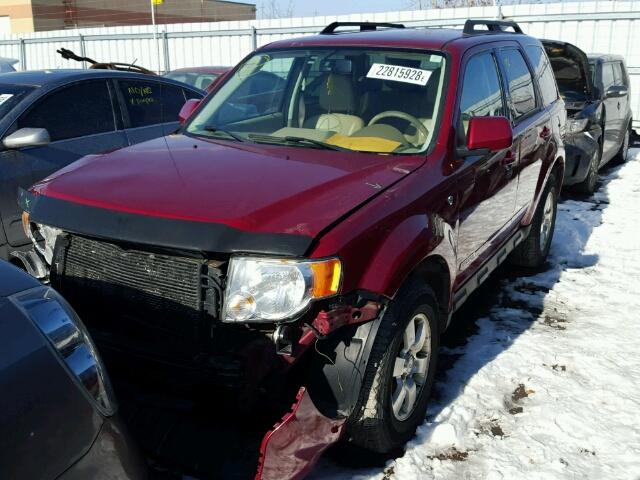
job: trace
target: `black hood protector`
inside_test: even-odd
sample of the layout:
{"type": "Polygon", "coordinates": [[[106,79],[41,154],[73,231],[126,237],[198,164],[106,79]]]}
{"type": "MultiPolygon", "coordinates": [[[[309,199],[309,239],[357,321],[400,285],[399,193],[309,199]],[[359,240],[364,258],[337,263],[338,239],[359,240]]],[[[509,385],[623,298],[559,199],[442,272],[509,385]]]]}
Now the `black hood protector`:
{"type": "Polygon", "coordinates": [[[247,232],[222,224],[190,221],[148,216],[116,211],[79,204],[42,195],[36,195],[21,188],[19,194],[18,203],[22,210],[29,212],[31,221],[58,228],[70,233],[112,241],[158,247],[174,250],[191,251],[205,253],[254,253],[293,256],[304,256],[312,243],[314,238],[296,234],[247,232]]]}

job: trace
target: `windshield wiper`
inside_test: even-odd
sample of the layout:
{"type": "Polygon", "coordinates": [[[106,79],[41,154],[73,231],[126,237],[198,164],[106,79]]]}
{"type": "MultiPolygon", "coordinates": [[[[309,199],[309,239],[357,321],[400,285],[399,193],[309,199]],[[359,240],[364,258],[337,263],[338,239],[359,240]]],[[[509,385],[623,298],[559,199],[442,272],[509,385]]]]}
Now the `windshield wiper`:
{"type": "Polygon", "coordinates": [[[248,140],[232,132],[213,126],[208,125],[203,127],[203,130],[209,132],[214,133],[218,133],[223,134],[239,142],[245,142],[248,140]]]}
{"type": "Polygon", "coordinates": [[[340,151],[351,151],[351,150],[316,140],[304,137],[292,136],[277,136],[257,134],[250,134],[250,138],[257,143],[290,143],[307,144],[327,150],[340,151]]]}
{"type": "Polygon", "coordinates": [[[350,151],[350,150],[336,145],[330,144],[320,141],[304,137],[290,136],[283,137],[285,141],[295,143],[307,143],[324,149],[338,151],[350,151]]]}

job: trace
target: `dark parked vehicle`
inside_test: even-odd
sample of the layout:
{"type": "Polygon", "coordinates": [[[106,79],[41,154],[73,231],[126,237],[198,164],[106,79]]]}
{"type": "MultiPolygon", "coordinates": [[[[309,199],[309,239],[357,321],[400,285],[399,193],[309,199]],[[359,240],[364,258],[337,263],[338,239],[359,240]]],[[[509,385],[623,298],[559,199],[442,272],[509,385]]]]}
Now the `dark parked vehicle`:
{"type": "Polygon", "coordinates": [[[550,59],[561,95],[566,105],[568,118],[565,138],[566,162],[565,185],[572,185],[574,189],[591,194],[596,188],[599,168],[615,158],[621,161],[626,161],[632,124],[632,115],[630,103],[629,77],[622,57],[613,55],[587,55],[574,45],[564,42],[544,40],[542,42],[550,59]]]}
{"type": "Polygon", "coordinates": [[[181,381],[196,403],[202,391],[234,392],[238,399],[224,414],[240,419],[240,411],[290,399],[295,406],[261,442],[258,478],[298,478],[308,471],[324,449],[341,438],[374,452],[389,452],[406,442],[424,420],[435,371],[440,335],[448,327],[453,313],[499,264],[508,259],[522,267],[540,267],[550,248],[564,168],[562,140],[566,111],[542,45],[510,21],[467,21],[464,30],[408,29],[396,24],[334,23],[317,36],[276,42],[257,50],[236,67],[199,106],[190,100],[181,114],[188,119],[180,133],[79,163],[22,193],[27,235],[46,239],[39,248],[52,282],[83,315],[98,345],[120,360],[130,375],[138,367],[141,380],[181,381]],[[339,31],[356,26],[358,32],[339,31]]]}
{"type": "Polygon", "coordinates": [[[173,70],[163,75],[167,78],[182,82],[204,91],[208,91],[209,88],[215,80],[226,73],[231,70],[232,67],[190,67],[173,70]]]}
{"type": "Polygon", "coordinates": [[[52,289],[44,286],[23,271],[0,259],[0,479],[38,479],[82,480],[93,478],[111,478],[135,480],[147,478],[146,466],[117,414],[108,378],[96,350],[81,321],[69,305],[52,289]]]}
{"type": "Polygon", "coordinates": [[[18,188],[25,188],[86,155],[110,151],[171,133],[178,128],[178,112],[187,99],[202,98],[202,93],[175,81],[140,74],[103,70],[53,70],[0,74],[0,215],[2,223],[0,230],[0,258],[21,264],[37,275],[33,261],[24,250],[31,243],[24,235],[17,200],[18,188]],[[11,257],[12,251],[19,257],[11,257]]]}

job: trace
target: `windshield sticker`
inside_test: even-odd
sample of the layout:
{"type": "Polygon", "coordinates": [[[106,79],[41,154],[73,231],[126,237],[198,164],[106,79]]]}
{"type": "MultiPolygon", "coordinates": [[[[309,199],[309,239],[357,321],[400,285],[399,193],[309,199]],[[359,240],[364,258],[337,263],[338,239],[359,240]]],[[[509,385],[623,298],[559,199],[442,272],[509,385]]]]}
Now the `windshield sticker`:
{"type": "Polygon", "coordinates": [[[12,95],[14,94],[0,94],[0,105],[1,105],[14,96],[12,95]]]}
{"type": "Polygon", "coordinates": [[[373,78],[383,80],[389,80],[420,85],[425,86],[432,72],[431,71],[402,66],[374,63],[367,74],[367,78],[373,78]]]}

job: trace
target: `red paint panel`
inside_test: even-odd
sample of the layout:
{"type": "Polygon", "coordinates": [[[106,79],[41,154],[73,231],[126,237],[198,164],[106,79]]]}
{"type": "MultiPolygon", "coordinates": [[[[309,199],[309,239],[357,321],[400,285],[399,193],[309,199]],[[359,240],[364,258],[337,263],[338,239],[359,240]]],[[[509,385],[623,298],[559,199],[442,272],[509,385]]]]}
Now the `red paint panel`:
{"type": "Polygon", "coordinates": [[[117,211],[172,219],[225,224],[245,231],[294,234],[314,236],[343,215],[380,191],[378,185],[385,187],[402,178],[423,161],[422,157],[388,156],[371,154],[343,153],[313,149],[206,140],[179,135],[173,135],[143,143],[105,155],[86,157],[32,187],[36,193],[85,205],[117,211]]]}
{"type": "Polygon", "coordinates": [[[328,447],[338,441],[342,433],[345,419],[338,420],[327,418],[319,412],[313,403],[304,387],[299,390],[291,412],[286,414],[280,423],[276,424],[264,437],[260,449],[260,458],[256,480],[295,480],[304,478],[311,470],[322,454],[328,447]]]}
{"type": "Polygon", "coordinates": [[[474,117],[469,120],[468,135],[468,147],[470,150],[487,149],[492,152],[502,150],[511,147],[513,140],[513,134],[510,122],[506,117],[474,117]]]}

